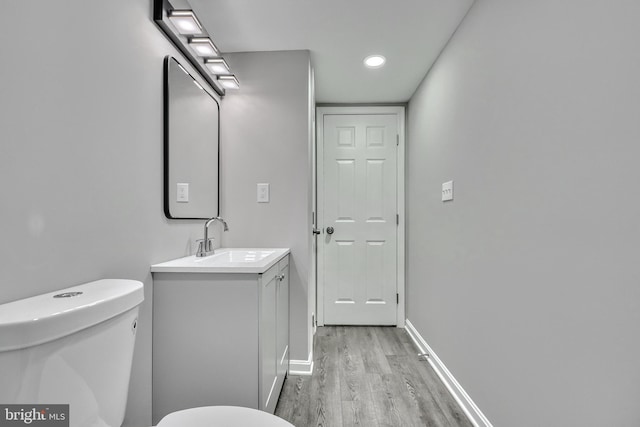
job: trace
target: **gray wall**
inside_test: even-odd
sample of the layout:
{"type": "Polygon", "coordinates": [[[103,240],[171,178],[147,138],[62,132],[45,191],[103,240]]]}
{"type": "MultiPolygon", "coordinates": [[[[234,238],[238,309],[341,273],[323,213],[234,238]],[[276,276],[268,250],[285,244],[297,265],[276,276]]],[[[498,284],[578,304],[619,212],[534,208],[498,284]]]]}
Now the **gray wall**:
{"type": "Polygon", "coordinates": [[[637,355],[640,350],[640,278],[638,263],[640,204],[636,183],[640,182],[640,50],[639,1],[477,0],[471,11],[410,102],[408,158],[408,317],[495,426],[640,426],[640,372],[637,355]],[[447,204],[440,201],[441,183],[454,179],[455,200],[447,204]]]}
{"type": "Polygon", "coordinates": [[[310,56],[308,51],[225,53],[225,58],[240,81],[241,90],[227,95],[221,102],[221,215],[228,220],[230,230],[223,234],[222,241],[224,247],[291,247],[290,280],[290,346],[292,359],[307,360],[310,341],[309,333],[310,321],[308,304],[310,288],[309,284],[311,215],[309,209],[310,197],[309,125],[310,95],[310,56]],[[256,183],[270,183],[270,203],[256,203],[256,183]]]}
{"type": "Polygon", "coordinates": [[[162,198],[162,67],[164,55],[177,54],[151,19],[151,2],[147,0],[121,0],[105,2],[68,0],[63,3],[30,0],[3,2],[0,17],[0,131],[0,209],[2,217],[0,224],[0,303],[22,298],[102,278],[129,278],[144,281],[146,298],[142,308],[125,426],[148,426],[151,422],[151,264],[186,255],[193,250],[192,240],[201,236],[201,222],[170,221],[164,218],[162,198]]]}

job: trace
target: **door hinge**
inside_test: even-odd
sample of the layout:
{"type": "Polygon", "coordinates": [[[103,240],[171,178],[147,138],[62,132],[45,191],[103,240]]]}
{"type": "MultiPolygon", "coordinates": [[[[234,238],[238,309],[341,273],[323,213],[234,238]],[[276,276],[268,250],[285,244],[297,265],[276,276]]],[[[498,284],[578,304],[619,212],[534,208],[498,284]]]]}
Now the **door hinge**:
{"type": "Polygon", "coordinates": [[[396,224],[399,225],[399,214],[396,214],[396,224]]]}
{"type": "Polygon", "coordinates": [[[399,146],[399,134],[396,135],[397,139],[396,137],[397,141],[397,146],[399,146]]]}
{"type": "Polygon", "coordinates": [[[396,294],[397,300],[397,304],[399,304],[399,293],[396,294]]]}

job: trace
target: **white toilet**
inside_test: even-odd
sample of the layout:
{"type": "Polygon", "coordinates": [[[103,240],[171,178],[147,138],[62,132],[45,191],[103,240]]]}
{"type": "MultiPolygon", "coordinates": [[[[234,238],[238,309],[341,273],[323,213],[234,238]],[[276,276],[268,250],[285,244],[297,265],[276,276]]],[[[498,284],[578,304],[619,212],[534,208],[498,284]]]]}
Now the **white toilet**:
{"type": "MultiPolygon", "coordinates": [[[[131,280],[105,279],[38,296],[0,305],[0,376],[2,383],[0,390],[0,404],[70,404],[70,427],[121,427],[124,418],[136,332],[139,306],[143,300],[143,283],[131,280]]],[[[157,427],[254,426],[292,427],[290,423],[265,412],[247,408],[213,406],[188,409],[169,414],[160,421],[157,427]]]]}

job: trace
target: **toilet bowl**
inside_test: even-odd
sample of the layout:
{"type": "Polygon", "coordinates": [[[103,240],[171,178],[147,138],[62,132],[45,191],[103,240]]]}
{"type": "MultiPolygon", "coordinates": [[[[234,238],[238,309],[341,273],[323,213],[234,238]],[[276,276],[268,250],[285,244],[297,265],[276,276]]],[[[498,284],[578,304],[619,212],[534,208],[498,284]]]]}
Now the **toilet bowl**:
{"type": "MultiPolygon", "coordinates": [[[[33,406],[40,404],[69,404],[70,427],[121,427],[125,413],[135,338],[137,330],[139,305],[144,301],[143,283],[134,280],[105,279],[29,298],[0,305],[0,376],[2,383],[0,390],[0,403],[33,406]]],[[[158,427],[206,427],[215,426],[234,427],[293,427],[289,423],[273,415],[254,409],[224,406],[213,406],[187,409],[168,414],[159,422],[158,427]]]]}
{"type": "Polygon", "coordinates": [[[167,415],[158,423],[157,427],[208,427],[217,426],[232,427],[236,426],[241,427],[294,427],[290,423],[274,415],[258,410],[249,408],[229,406],[210,406],[193,408],[177,411],[167,415]]]}

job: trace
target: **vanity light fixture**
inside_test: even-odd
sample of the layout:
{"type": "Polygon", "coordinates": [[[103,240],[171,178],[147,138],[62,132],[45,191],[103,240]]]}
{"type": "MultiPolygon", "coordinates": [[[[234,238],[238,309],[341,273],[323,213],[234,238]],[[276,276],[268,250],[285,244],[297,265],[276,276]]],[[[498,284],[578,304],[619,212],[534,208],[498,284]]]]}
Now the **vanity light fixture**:
{"type": "Polygon", "coordinates": [[[212,57],[219,56],[219,51],[218,49],[209,38],[194,37],[189,40],[189,44],[196,52],[199,56],[204,57],[212,57]]]}
{"type": "Polygon", "coordinates": [[[202,34],[203,30],[202,26],[192,10],[173,10],[168,13],[168,18],[174,25],[180,34],[187,35],[191,35],[202,34]]]}
{"type": "Polygon", "coordinates": [[[377,55],[372,55],[368,56],[364,59],[364,63],[366,67],[374,69],[382,67],[386,62],[386,58],[384,56],[375,54],[377,55]]]}
{"type": "Polygon", "coordinates": [[[225,88],[239,89],[239,85],[229,66],[224,60],[219,50],[214,43],[211,36],[190,5],[188,0],[152,0],[153,6],[153,19],[160,29],[183,55],[202,78],[201,83],[207,83],[220,97],[225,96],[225,88]],[[220,80],[216,77],[221,75],[232,76],[220,80]]]}
{"type": "Polygon", "coordinates": [[[222,86],[226,89],[239,89],[239,82],[235,76],[233,75],[220,75],[219,77],[218,75],[218,80],[222,86]]]}
{"type": "Polygon", "coordinates": [[[218,58],[210,58],[205,60],[205,64],[209,70],[213,73],[217,75],[224,74],[231,74],[230,69],[224,58],[220,57],[218,58]]]}

